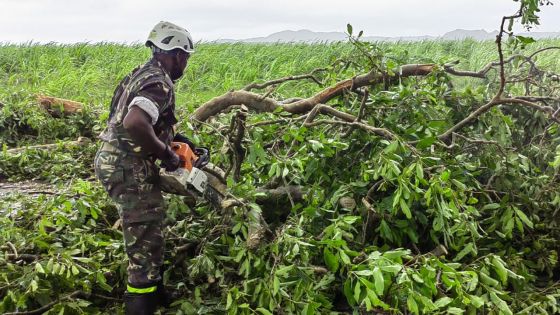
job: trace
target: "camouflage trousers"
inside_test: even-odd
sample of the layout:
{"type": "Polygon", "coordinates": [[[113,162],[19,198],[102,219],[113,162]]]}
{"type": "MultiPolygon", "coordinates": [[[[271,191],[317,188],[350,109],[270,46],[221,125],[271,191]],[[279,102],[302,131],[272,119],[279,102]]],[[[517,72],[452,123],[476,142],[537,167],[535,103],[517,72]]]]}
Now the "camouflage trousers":
{"type": "Polygon", "coordinates": [[[158,168],[153,161],[122,151],[105,142],[98,151],[95,158],[95,173],[113,201],[117,204],[121,220],[126,252],[129,262],[127,270],[129,286],[136,288],[146,288],[151,287],[161,280],[160,270],[163,264],[164,245],[163,228],[163,221],[165,214],[163,199],[158,182],[158,168]]]}

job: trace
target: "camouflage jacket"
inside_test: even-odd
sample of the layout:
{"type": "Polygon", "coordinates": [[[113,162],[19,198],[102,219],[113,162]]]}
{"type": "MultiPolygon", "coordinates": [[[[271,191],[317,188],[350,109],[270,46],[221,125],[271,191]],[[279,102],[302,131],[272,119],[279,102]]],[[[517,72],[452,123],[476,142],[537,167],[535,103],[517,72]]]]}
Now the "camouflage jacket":
{"type": "Polygon", "coordinates": [[[126,130],[123,125],[123,121],[128,111],[128,106],[133,99],[138,96],[144,97],[152,101],[157,107],[159,114],[158,118],[153,127],[155,133],[160,140],[169,144],[173,136],[173,125],[177,123],[174,113],[175,105],[174,84],[168,74],[157,60],[153,59],[145,64],[136,68],[120,82],[114,93],[111,103],[110,112],[107,127],[100,135],[100,139],[118,148],[123,151],[136,155],[148,158],[150,157],[150,152],[146,152],[137,144],[132,139],[126,130]]]}

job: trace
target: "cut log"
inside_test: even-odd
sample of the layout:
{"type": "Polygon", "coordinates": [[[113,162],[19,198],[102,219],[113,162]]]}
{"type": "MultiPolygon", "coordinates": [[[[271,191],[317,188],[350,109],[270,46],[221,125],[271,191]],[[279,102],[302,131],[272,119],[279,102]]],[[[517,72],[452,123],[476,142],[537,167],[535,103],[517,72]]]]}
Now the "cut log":
{"type": "Polygon", "coordinates": [[[71,115],[82,111],[84,104],[82,103],[70,100],[59,98],[42,95],[37,95],[37,99],[40,106],[44,108],[51,116],[56,117],[60,117],[64,115],[71,115]]]}

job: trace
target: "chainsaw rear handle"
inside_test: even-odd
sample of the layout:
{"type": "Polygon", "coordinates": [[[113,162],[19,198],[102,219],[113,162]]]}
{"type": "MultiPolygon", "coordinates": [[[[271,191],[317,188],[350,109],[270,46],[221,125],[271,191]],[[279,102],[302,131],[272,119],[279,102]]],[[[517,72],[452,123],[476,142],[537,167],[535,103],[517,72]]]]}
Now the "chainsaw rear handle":
{"type": "Polygon", "coordinates": [[[198,158],[193,164],[193,166],[199,169],[201,169],[209,163],[210,159],[210,152],[208,148],[204,147],[197,147],[194,151],[198,158]]]}

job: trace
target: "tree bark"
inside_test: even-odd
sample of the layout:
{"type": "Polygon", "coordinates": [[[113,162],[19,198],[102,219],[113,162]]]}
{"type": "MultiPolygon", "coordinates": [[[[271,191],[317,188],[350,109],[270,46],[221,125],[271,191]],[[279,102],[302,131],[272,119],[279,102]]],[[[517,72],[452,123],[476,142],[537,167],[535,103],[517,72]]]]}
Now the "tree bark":
{"type": "Polygon", "coordinates": [[[84,104],[82,103],[66,99],[59,98],[42,95],[37,95],[37,99],[39,103],[39,105],[49,112],[50,115],[54,117],[60,117],[64,115],[70,115],[75,114],[83,110],[84,104]]]}

